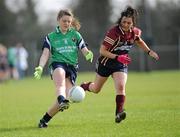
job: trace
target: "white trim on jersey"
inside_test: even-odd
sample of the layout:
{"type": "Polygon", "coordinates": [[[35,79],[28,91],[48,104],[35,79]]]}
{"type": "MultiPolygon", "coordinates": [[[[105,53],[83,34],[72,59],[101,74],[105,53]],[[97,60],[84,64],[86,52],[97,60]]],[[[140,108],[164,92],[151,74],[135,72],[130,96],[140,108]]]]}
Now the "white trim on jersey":
{"type": "Polygon", "coordinates": [[[48,42],[48,44],[50,48],[51,51],[51,45],[49,40],[47,36],[46,35],[46,39],[45,37],[47,44],[48,42]]]}
{"type": "Polygon", "coordinates": [[[113,45],[115,41],[111,38],[107,36],[106,35],[104,41],[110,44],[111,45],[113,45]]]}
{"type": "Polygon", "coordinates": [[[82,38],[81,41],[78,46],[80,50],[81,49],[82,49],[85,44],[84,40],[82,38]]]}

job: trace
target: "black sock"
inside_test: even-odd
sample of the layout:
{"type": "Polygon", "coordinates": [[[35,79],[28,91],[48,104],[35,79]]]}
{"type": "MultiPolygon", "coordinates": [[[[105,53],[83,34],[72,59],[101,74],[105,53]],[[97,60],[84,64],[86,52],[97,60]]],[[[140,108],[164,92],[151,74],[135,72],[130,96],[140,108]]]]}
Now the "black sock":
{"type": "Polygon", "coordinates": [[[57,99],[59,104],[63,101],[65,100],[64,96],[60,95],[57,97],[57,99]]]}
{"type": "Polygon", "coordinates": [[[42,119],[47,123],[51,120],[52,117],[46,112],[42,119]]]}

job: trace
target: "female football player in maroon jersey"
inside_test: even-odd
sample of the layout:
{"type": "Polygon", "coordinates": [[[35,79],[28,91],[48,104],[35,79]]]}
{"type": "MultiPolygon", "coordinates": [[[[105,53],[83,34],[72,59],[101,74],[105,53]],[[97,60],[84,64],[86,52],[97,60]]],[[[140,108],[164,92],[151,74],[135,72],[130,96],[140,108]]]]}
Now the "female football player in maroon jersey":
{"type": "Polygon", "coordinates": [[[84,90],[95,93],[99,93],[100,92],[102,87],[110,75],[112,76],[114,82],[116,93],[116,97],[115,102],[116,100],[115,122],[119,123],[126,118],[126,112],[124,111],[125,93],[125,88],[127,80],[128,65],[131,61],[131,59],[128,55],[128,53],[131,48],[134,44],[138,46],[144,50],[147,54],[156,60],[158,60],[159,59],[158,54],[148,47],[146,43],[141,39],[141,31],[139,28],[135,27],[136,23],[137,11],[131,7],[129,6],[128,8],[121,13],[121,17],[118,19],[117,24],[108,30],[100,48],[100,56],[98,59],[96,67],[96,76],[94,82],[85,82],[81,84],[81,86],[84,90]]]}

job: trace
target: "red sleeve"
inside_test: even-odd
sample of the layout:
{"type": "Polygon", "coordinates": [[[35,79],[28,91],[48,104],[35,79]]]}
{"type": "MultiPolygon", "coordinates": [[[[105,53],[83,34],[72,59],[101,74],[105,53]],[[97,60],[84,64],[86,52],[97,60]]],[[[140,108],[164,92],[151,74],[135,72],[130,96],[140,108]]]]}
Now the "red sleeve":
{"type": "Polygon", "coordinates": [[[133,29],[135,36],[135,40],[138,40],[141,36],[142,31],[138,28],[136,27],[133,28],[133,29]]]}
{"type": "Polygon", "coordinates": [[[102,44],[107,48],[111,48],[109,47],[113,46],[117,36],[116,37],[116,33],[115,28],[113,28],[111,29],[107,32],[102,44]]]}

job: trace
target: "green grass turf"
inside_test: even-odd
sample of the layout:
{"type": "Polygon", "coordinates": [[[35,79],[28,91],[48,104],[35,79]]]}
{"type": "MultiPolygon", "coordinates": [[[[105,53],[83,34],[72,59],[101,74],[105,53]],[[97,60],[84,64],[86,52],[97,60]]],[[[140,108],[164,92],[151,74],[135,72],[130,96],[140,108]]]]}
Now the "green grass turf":
{"type": "MultiPolygon", "coordinates": [[[[53,102],[55,98],[54,86],[49,77],[43,77],[40,81],[29,78],[19,81],[11,81],[0,84],[0,137],[180,137],[180,71],[157,71],[146,73],[130,72],[128,76],[128,80],[126,88],[126,93],[127,97],[126,99],[125,108],[128,114],[126,120],[119,124],[115,124],[114,120],[115,104],[115,95],[113,82],[111,76],[99,94],[87,93],[84,102],[71,104],[70,108],[62,113],[58,113],[51,121],[47,129],[38,129],[37,126],[39,120],[53,102]]],[[[83,81],[94,80],[94,73],[79,73],[77,84],[79,84],[83,81]]]]}

